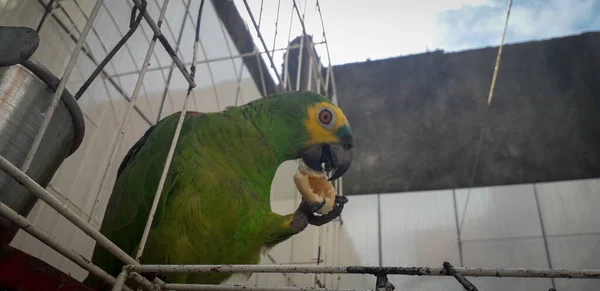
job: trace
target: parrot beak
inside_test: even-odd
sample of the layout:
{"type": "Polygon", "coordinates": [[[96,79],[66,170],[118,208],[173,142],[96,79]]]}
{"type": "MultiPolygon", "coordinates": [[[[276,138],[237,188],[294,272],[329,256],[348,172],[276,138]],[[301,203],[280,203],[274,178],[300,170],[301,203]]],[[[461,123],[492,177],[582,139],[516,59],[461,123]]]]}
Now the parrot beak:
{"type": "Polygon", "coordinates": [[[316,144],[306,148],[301,151],[300,156],[305,164],[314,171],[327,172],[330,176],[328,180],[331,181],[339,178],[345,174],[351,165],[353,158],[353,140],[352,136],[347,136],[338,143],[328,144],[316,144]]]}

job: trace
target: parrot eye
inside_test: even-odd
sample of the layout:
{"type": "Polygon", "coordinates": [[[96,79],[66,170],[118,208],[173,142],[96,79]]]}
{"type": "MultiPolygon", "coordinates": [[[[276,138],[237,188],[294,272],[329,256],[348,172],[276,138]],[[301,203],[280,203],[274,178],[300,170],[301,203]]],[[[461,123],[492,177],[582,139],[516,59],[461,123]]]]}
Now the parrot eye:
{"type": "Polygon", "coordinates": [[[332,125],[333,125],[334,116],[331,110],[330,110],[326,108],[322,108],[318,113],[318,120],[321,125],[327,128],[328,128],[332,125]]]}

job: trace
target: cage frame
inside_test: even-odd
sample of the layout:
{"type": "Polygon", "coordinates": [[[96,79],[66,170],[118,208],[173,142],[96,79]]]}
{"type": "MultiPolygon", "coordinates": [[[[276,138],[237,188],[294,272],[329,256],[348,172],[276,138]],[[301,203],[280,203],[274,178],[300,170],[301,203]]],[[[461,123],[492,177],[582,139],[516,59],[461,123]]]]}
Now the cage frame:
{"type": "MultiPolygon", "coordinates": [[[[389,275],[430,276],[452,276],[468,291],[478,289],[464,277],[496,277],[600,279],[600,269],[547,269],[525,268],[483,268],[455,267],[445,261],[441,267],[390,267],[366,266],[298,265],[148,265],[139,263],[167,174],[190,98],[196,85],[195,80],[195,65],[213,61],[239,58],[255,55],[258,59],[265,53],[278,80],[277,90],[288,91],[292,85],[287,70],[287,57],[284,63],[285,73],[284,79],[279,75],[271,54],[276,51],[287,50],[293,47],[269,49],[260,30],[260,17],[257,23],[246,0],[242,1],[251,18],[255,30],[264,50],[217,59],[197,61],[198,48],[201,44],[199,38],[199,29],[203,3],[196,19],[196,36],[194,44],[194,54],[192,63],[184,63],[177,55],[176,51],[162,33],[161,27],[170,0],[164,0],[159,17],[156,21],[145,9],[148,0],[133,0],[133,10],[138,9],[138,19],[143,19],[150,27],[154,34],[150,43],[125,115],[122,121],[117,139],[113,144],[110,159],[105,171],[99,192],[107,187],[105,180],[112,167],[118,149],[126,132],[126,125],[129,121],[142,87],[145,75],[149,70],[161,70],[170,67],[147,68],[157,41],[168,51],[172,61],[171,70],[176,67],[188,83],[189,87],[152,206],[137,254],[133,257],[126,253],[98,231],[88,222],[32,179],[26,174],[37,151],[62,94],[73,71],[77,58],[81,52],[86,53],[86,38],[90,32],[94,33],[93,24],[100,9],[104,4],[104,0],[97,0],[78,39],[73,37],[76,43],[44,120],[23,165],[19,167],[0,155],[0,169],[26,188],[38,198],[56,211],[93,239],[98,245],[106,249],[125,264],[121,273],[115,278],[73,250],[63,246],[56,239],[25,217],[0,202],[0,214],[19,227],[82,268],[113,286],[112,290],[132,290],[123,284],[128,277],[139,283],[145,290],[333,290],[326,288],[304,287],[258,287],[193,284],[178,284],[166,283],[156,277],[152,283],[139,274],[143,272],[165,272],[274,273],[354,274],[370,274],[377,278],[376,290],[393,290],[386,278],[389,275]],[[190,73],[185,67],[190,65],[190,73]]],[[[319,82],[318,89],[322,84],[327,92],[332,86],[332,102],[337,105],[337,95],[334,76],[330,58],[324,80],[319,69],[317,76],[319,82]]],[[[303,17],[295,0],[293,0],[293,8],[302,26],[301,44],[295,47],[300,49],[296,87],[300,87],[300,74],[304,45],[304,38],[307,34],[303,17]]],[[[512,0],[509,3],[502,42],[500,46],[488,103],[492,101],[492,91],[498,68],[512,0]]],[[[55,0],[51,0],[45,5],[42,0],[37,0],[47,8],[38,26],[38,31],[51,12],[55,0]]],[[[323,44],[327,47],[327,57],[330,57],[319,1],[315,0],[323,29],[324,41],[312,45],[323,44]]],[[[110,75],[100,69],[91,76],[91,81],[101,73],[113,82],[112,77],[128,74],[124,73],[110,75]]],[[[343,195],[341,180],[337,181],[336,188],[339,195],[343,195]]],[[[309,76],[316,65],[311,57],[309,71],[309,76]]],[[[78,95],[82,96],[86,89],[84,85],[78,95]]],[[[193,18],[188,9],[185,17],[193,18]]],[[[126,35],[122,35],[125,40],[118,50],[127,42],[126,35]]],[[[338,290],[353,290],[357,291],[361,289],[334,289],[338,290]]],[[[109,54],[103,63],[112,58],[109,54]]],[[[265,75],[261,70],[261,79],[265,75]]],[[[121,88],[121,94],[127,96],[121,88]]]]}

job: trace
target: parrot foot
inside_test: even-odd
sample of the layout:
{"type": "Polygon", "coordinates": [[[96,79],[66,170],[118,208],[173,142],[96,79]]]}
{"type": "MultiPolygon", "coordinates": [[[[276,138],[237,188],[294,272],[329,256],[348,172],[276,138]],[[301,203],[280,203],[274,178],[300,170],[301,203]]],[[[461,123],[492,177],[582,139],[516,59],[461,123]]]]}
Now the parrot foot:
{"type": "Polygon", "coordinates": [[[306,215],[307,222],[312,225],[321,226],[328,223],[336,218],[341,214],[345,204],[348,202],[348,198],[344,196],[340,196],[336,195],[334,204],[332,210],[328,213],[324,215],[317,215],[312,211],[312,207],[303,199],[298,209],[306,215]]]}
{"type": "Polygon", "coordinates": [[[323,201],[317,204],[314,204],[310,209],[311,212],[317,212],[322,208],[324,207],[327,201],[325,200],[323,200],[323,201]]]}

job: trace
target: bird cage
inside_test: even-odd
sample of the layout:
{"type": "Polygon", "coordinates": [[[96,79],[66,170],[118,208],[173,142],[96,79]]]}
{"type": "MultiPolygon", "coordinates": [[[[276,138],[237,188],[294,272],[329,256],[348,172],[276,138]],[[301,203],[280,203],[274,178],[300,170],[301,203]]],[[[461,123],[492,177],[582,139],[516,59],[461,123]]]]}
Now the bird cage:
{"type": "MultiPolygon", "coordinates": [[[[22,230],[11,244],[24,251],[13,250],[0,271],[15,284],[24,288],[45,288],[40,283],[22,279],[30,275],[23,263],[37,266],[51,260],[54,266],[44,265],[46,272],[38,275],[47,284],[62,284],[74,290],[84,290],[73,277],[80,278],[88,272],[112,285],[114,290],[130,289],[123,283],[130,278],[148,290],[368,290],[394,290],[390,275],[453,277],[456,285],[469,290],[478,290],[469,277],[600,278],[600,270],[525,268],[521,269],[457,267],[446,261],[431,267],[362,266],[352,261],[350,251],[341,241],[343,218],[314,229],[308,241],[316,246],[318,256],[314,261],[295,263],[277,260],[271,252],[263,257],[264,265],[142,265],[138,260],[143,250],[185,114],[179,120],[137,256],[125,253],[98,231],[116,174],[116,166],[133,143],[142,136],[146,129],[171,113],[192,110],[207,112],[221,111],[229,106],[237,106],[273,93],[294,90],[309,90],[324,95],[337,104],[338,99],[325,28],[325,18],[318,1],[289,1],[153,0],[110,1],[96,0],[0,0],[0,25],[21,25],[34,28],[39,36],[39,47],[33,57],[42,61],[49,75],[56,75],[45,113],[40,119],[22,164],[14,164],[3,154],[0,158],[0,168],[34,198],[41,200],[35,207],[18,212],[0,202],[0,215],[22,230]],[[52,180],[44,182],[29,173],[30,166],[38,167],[33,157],[48,145],[46,134],[55,128],[54,116],[65,117],[70,111],[75,124],[67,138],[73,146],[64,148],[56,163],[62,164],[52,180]],[[255,273],[250,279],[223,285],[173,284],[155,278],[152,282],[139,274],[148,272],[200,272],[255,273]],[[112,276],[89,261],[94,243],[100,245],[126,264],[119,276],[112,276]],[[315,10],[309,26],[307,18],[307,9],[315,10]],[[71,93],[78,106],[65,101],[71,93]],[[77,124],[85,120],[85,139],[82,126],[77,124]],[[273,15],[265,16],[264,10],[272,11],[273,15]],[[276,273],[280,277],[266,277],[276,273]]],[[[299,198],[294,187],[276,178],[272,185],[288,195],[272,203],[284,209],[299,204],[299,198]]],[[[494,84],[501,58],[503,39],[501,43],[488,103],[492,100],[494,84]]],[[[337,180],[334,187],[343,195],[343,181],[337,180]]],[[[297,166],[292,163],[279,169],[288,173],[297,166]]],[[[289,254],[292,250],[288,247],[277,251],[289,254]]]]}

